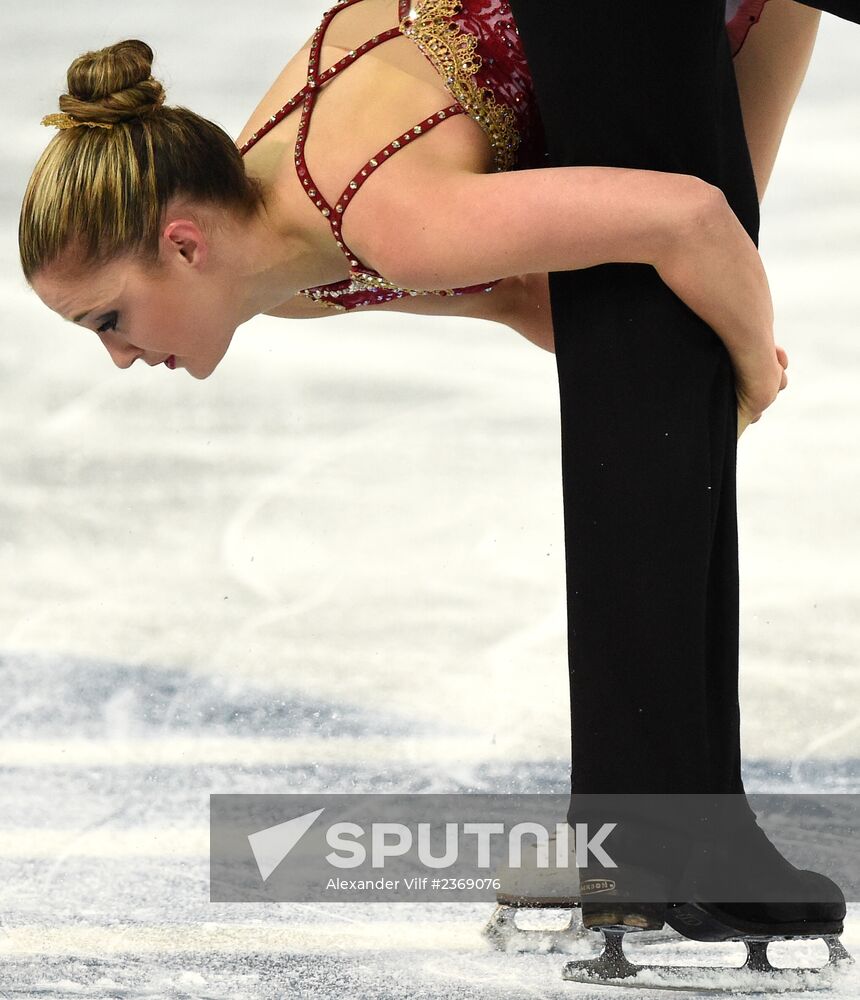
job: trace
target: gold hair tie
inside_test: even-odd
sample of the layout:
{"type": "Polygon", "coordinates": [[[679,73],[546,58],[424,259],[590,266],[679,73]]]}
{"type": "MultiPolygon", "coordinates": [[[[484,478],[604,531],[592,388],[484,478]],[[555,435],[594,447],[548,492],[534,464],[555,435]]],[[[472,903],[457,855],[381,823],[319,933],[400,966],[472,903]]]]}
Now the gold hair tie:
{"type": "Polygon", "coordinates": [[[102,123],[76,120],[66,113],[58,113],[44,116],[40,123],[45,126],[53,126],[59,129],[66,129],[78,126],[97,127],[110,129],[114,126],[110,123],[102,123]]]}

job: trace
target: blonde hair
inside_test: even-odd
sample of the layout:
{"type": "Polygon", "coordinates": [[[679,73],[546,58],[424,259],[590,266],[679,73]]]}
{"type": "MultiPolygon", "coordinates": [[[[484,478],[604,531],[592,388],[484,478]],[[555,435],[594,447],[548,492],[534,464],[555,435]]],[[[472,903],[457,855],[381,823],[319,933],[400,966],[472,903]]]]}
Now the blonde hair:
{"type": "Polygon", "coordinates": [[[214,123],[183,107],[163,107],[164,89],[151,75],[153,52],[147,44],[133,38],[77,57],[67,71],[68,92],[58,99],[62,115],[47,116],[44,124],[57,124],[59,129],[37,161],[25,193],[19,220],[19,254],[27,283],[43,268],[55,262],[69,247],[75,250],[80,267],[98,266],[125,255],[153,267],[158,259],[159,225],[166,202],[178,194],[200,202],[217,203],[250,215],[263,196],[259,182],[246,174],[242,157],[229,135],[214,123]]]}

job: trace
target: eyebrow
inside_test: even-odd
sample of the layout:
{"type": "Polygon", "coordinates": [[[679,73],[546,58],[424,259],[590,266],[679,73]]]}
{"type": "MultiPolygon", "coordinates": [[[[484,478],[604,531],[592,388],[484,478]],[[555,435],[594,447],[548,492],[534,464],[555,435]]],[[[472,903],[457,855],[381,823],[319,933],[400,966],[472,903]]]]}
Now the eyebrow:
{"type": "Polygon", "coordinates": [[[96,311],[92,308],[77,316],[73,317],[72,322],[79,323],[86,317],[91,313],[96,311]]]}

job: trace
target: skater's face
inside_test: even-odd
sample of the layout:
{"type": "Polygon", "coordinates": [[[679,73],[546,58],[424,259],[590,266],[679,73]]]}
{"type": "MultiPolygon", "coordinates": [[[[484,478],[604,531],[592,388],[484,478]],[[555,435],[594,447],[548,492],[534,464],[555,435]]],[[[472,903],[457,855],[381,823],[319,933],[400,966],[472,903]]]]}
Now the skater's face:
{"type": "Polygon", "coordinates": [[[175,368],[183,368],[196,379],[207,379],[224,357],[239,323],[232,318],[236,310],[231,282],[212,267],[209,240],[193,221],[173,219],[161,233],[158,261],[153,266],[135,259],[121,258],[95,270],[82,267],[71,252],[35,276],[31,284],[41,300],[60,316],[95,333],[118,368],[128,368],[139,358],[151,366],[175,358],[175,368]]]}

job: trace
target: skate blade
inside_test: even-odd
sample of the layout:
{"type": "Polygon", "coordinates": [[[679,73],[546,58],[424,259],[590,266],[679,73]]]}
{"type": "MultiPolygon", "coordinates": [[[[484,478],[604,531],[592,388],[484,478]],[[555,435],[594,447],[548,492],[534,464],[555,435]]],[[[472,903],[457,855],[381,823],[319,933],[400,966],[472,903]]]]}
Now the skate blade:
{"type": "Polygon", "coordinates": [[[537,895],[527,895],[497,891],[496,896],[496,904],[526,909],[545,909],[550,908],[567,910],[578,909],[580,905],[580,899],[579,895],[567,896],[537,895]]]}
{"type": "Polygon", "coordinates": [[[824,938],[828,946],[829,958],[827,964],[812,968],[777,968],[771,965],[767,957],[767,941],[744,940],[748,952],[745,964],[739,967],[729,967],[640,965],[630,962],[624,954],[622,945],[623,931],[603,931],[605,943],[603,951],[598,958],[567,963],[562,972],[563,980],[590,985],[598,984],[627,987],[721,993],[730,992],[755,993],[785,992],[790,990],[819,991],[831,989],[836,979],[854,961],[839,940],[832,936],[824,938]]]}
{"type": "Polygon", "coordinates": [[[583,927],[573,908],[562,908],[557,905],[525,907],[499,903],[483,930],[483,936],[500,951],[545,953],[581,951],[592,943],[593,935],[583,927]],[[560,927],[544,928],[520,928],[516,922],[517,912],[524,909],[553,910],[568,910],[567,922],[560,927]]]}

